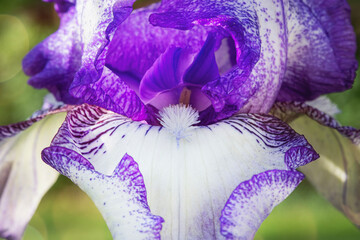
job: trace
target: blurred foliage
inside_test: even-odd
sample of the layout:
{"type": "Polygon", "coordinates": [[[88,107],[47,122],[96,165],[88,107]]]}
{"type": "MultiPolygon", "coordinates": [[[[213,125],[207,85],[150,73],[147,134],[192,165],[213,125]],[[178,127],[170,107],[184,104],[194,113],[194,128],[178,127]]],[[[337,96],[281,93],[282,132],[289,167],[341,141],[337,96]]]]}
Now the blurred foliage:
{"type": "MultiPolygon", "coordinates": [[[[44,90],[36,90],[25,84],[28,78],[21,70],[21,60],[29,50],[57,29],[59,22],[51,3],[44,3],[39,0],[14,0],[8,1],[2,0],[0,4],[0,125],[6,124],[23,120],[30,116],[33,112],[41,107],[43,96],[48,92],[44,90]]],[[[360,231],[349,222],[345,217],[322,198],[305,181],[286,201],[279,205],[265,221],[256,236],[257,240],[268,239],[324,239],[328,240],[337,239],[360,239],[360,231]]],[[[111,239],[111,236],[99,212],[89,198],[80,190],[64,177],[60,177],[55,185],[43,199],[36,213],[32,219],[25,233],[24,240],[51,239],[57,240],[88,239],[111,239]]],[[[336,103],[343,112],[337,116],[342,124],[360,128],[360,81],[358,77],[352,90],[341,93],[329,94],[330,98],[336,103]]],[[[352,19],[358,39],[360,39],[360,0],[349,0],[352,10],[352,19]]],[[[136,8],[145,4],[150,0],[141,0],[136,3],[136,8]]]]}

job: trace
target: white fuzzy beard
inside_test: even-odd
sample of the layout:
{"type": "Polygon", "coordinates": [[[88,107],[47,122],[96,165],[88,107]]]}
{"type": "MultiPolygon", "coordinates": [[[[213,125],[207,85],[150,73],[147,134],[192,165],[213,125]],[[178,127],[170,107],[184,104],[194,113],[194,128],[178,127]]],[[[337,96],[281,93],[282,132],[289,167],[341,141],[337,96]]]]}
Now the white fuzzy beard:
{"type": "Polygon", "coordinates": [[[176,139],[178,146],[180,139],[184,139],[188,141],[191,136],[192,131],[197,128],[195,124],[199,123],[199,112],[190,106],[185,105],[181,104],[171,105],[163,109],[159,113],[159,120],[162,126],[173,135],[176,139]]]}

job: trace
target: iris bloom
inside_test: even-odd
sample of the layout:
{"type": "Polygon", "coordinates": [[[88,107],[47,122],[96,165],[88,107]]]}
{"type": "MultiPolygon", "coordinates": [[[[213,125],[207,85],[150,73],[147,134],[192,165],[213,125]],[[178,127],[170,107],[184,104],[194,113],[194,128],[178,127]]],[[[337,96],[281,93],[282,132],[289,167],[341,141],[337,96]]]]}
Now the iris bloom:
{"type": "Polygon", "coordinates": [[[218,0],[167,0],[133,11],[133,0],[54,0],[55,8],[61,19],[60,28],[32,50],[23,61],[24,72],[30,76],[29,84],[37,88],[47,88],[63,105],[58,106],[52,101],[47,101],[43,110],[28,121],[0,128],[1,145],[0,160],[0,236],[19,240],[41,197],[56,179],[56,173],[41,162],[40,153],[43,161],[70,179],[88,194],[102,213],[114,239],[187,239],[251,239],[272,209],[292,192],[305,176],[295,169],[311,162],[321,156],[319,163],[304,169],[317,187],[355,223],[359,223],[358,171],[359,167],[359,131],[349,127],[342,127],[328,114],[322,112],[330,103],[319,95],[351,88],[357,66],[354,56],[355,38],[349,19],[349,7],[344,0],[290,0],[286,1],[264,0],[240,1],[218,0]],[[303,136],[293,130],[287,123],[299,131],[305,131],[312,147],[303,136]],[[331,188],[327,187],[326,182],[331,182],[331,188]]]}

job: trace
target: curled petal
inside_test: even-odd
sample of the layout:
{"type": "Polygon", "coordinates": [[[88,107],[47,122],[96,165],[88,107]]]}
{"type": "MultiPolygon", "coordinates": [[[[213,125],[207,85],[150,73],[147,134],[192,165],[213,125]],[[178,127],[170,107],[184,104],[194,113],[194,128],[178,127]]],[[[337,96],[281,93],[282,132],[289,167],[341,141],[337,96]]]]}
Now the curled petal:
{"type": "Polygon", "coordinates": [[[305,135],[308,140],[314,148],[320,155],[319,160],[305,167],[302,167],[301,170],[320,193],[326,197],[334,206],[340,210],[356,225],[360,227],[360,195],[358,190],[360,186],[359,171],[360,173],[360,131],[351,127],[343,127],[332,117],[318,110],[303,103],[277,103],[272,112],[277,116],[284,119],[298,132],[305,135]]]}
{"type": "Polygon", "coordinates": [[[112,174],[108,176],[95,171],[90,162],[74,151],[60,147],[48,147],[42,153],[42,157],[45,162],[70,179],[89,195],[99,209],[108,225],[114,239],[160,239],[161,224],[163,219],[150,213],[146,198],[146,191],[142,176],[135,161],[130,156],[126,155],[122,158],[112,174]]]}
{"type": "Polygon", "coordinates": [[[275,118],[265,115],[240,114],[214,125],[193,127],[188,129],[186,138],[176,138],[168,128],[140,123],[100,108],[83,105],[71,111],[52,143],[52,147],[62,147],[76,152],[89,161],[100,174],[111,175],[119,162],[119,158],[127,154],[136,159],[143,177],[147,192],[148,202],[153,214],[161,216],[165,220],[161,234],[164,239],[177,236],[182,239],[208,239],[221,238],[219,217],[226,201],[238,184],[249,179],[254,175],[273,169],[286,170],[291,170],[316,159],[317,155],[303,137],[297,134],[285,124],[275,118]]]}
{"type": "Polygon", "coordinates": [[[220,218],[221,226],[221,233],[228,239],[253,239],[256,232],[261,224],[274,208],[277,205],[287,198],[290,193],[294,190],[303,179],[304,175],[296,171],[273,170],[261,173],[254,176],[249,180],[243,182],[237,186],[226,203],[220,218]]]}
{"type": "Polygon", "coordinates": [[[57,179],[58,175],[53,169],[48,168],[41,160],[40,154],[43,148],[48,147],[52,139],[65,117],[63,113],[45,117],[41,115],[36,118],[17,124],[0,127],[0,134],[2,138],[0,142],[0,237],[8,239],[20,240],[25,229],[36,209],[42,197],[57,179]]]}

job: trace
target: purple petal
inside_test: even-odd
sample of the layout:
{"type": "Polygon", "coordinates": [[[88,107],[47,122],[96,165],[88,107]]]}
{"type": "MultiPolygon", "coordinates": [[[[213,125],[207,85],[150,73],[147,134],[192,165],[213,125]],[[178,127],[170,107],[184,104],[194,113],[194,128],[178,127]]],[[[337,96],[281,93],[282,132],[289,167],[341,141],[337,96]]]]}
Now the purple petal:
{"type": "Polygon", "coordinates": [[[219,77],[219,72],[214,54],[214,50],[216,42],[215,36],[209,35],[207,39],[199,53],[195,57],[193,62],[186,71],[183,78],[184,83],[186,83],[190,85],[202,87],[202,86],[211,81],[213,81],[219,77]]]}
{"type": "Polygon", "coordinates": [[[171,47],[155,61],[154,65],[147,71],[140,84],[139,93],[142,101],[146,104],[150,104],[159,109],[167,106],[171,104],[175,104],[179,103],[180,94],[183,87],[183,75],[191,63],[194,57],[189,50],[179,48],[171,47]],[[166,97],[162,96],[162,92],[166,92],[166,97]]]}
{"type": "Polygon", "coordinates": [[[320,155],[319,160],[301,169],[310,181],[320,193],[326,197],[331,203],[341,211],[356,225],[360,227],[360,196],[359,192],[360,182],[359,178],[360,166],[360,131],[351,127],[343,127],[332,117],[318,110],[303,103],[277,103],[274,107],[273,112],[276,116],[288,121],[293,128],[300,133],[304,134],[315,149],[320,155]]]}
{"type": "Polygon", "coordinates": [[[119,162],[112,175],[105,175],[95,171],[93,166],[87,160],[77,153],[71,150],[60,147],[51,147],[45,149],[42,154],[43,160],[62,174],[69,178],[89,195],[99,209],[108,225],[114,239],[160,239],[161,224],[164,220],[160,217],[152,214],[147,204],[145,185],[137,164],[130,156],[126,155],[119,162]]]}
{"type": "Polygon", "coordinates": [[[76,18],[76,10],[74,5],[66,1],[59,1],[56,8],[60,11],[59,14],[61,19],[59,29],[53,34],[47,38],[28,53],[23,60],[23,69],[25,73],[31,77],[28,83],[36,88],[46,88],[55,95],[55,97],[59,100],[69,104],[74,104],[81,103],[81,100],[75,98],[69,94],[68,90],[74,76],[81,64],[81,56],[82,54],[81,45],[78,39],[79,35],[76,18]]]}
{"type": "Polygon", "coordinates": [[[26,226],[32,217],[41,199],[44,195],[57,179],[58,174],[43,163],[40,154],[43,148],[48,147],[58,128],[65,118],[65,114],[56,114],[45,118],[41,115],[34,119],[19,124],[15,124],[7,127],[0,127],[1,138],[7,137],[0,141],[0,238],[13,239],[21,239],[26,226]],[[13,135],[21,130],[25,130],[15,136],[13,135]],[[24,129],[32,125],[32,126],[26,130],[24,129]],[[40,121],[35,124],[34,121],[40,121]]]}
{"type": "Polygon", "coordinates": [[[274,207],[287,198],[290,193],[294,190],[303,179],[304,175],[296,171],[272,170],[255,175],[250,180],[242,182],[241,184],[237,186],[226,203],[220,218],[222,235],[228,239],[253,239],[256,232],[266,217],[270,214],[274,207]]]}
{"type": "Polygon", "coordinates": [[[133,156],[137,161],[146,186],[148,202],[153,214],[162,216],[165,220],[161,234],[164,239],[174,236],[180,236],[184,239],[212,239],[221,237],[219,217],[228,197],[238,184],[262,172],[275,169],[284,170],[291,170],[316,159],[317,155],[306,141],[304,137],[297,134],[285,124],[273,117],[265,115],[240,114],[217,124],[206,126],[192,127],[187,138],[177,139],[168,128],[138,122],[99,108],[86,105],[81,105],[69,113],[65,122],[52,142],[52,146],[65,148],[76,152],[89,161],[97,172],[107,175],[111,174],[119,163],[119,159],[126,154],[133,156]]]}
{"type": "Polygon", "coordinates": [[[350,8],[345,0],[308,0],[304,1],[292,0],[288,11],[289,47],[287,59],[287,69],[284,81],[278,99],[280,101],[300,101],[311,100],[322,94],[326,93],[342,91],[351,87],[355,76],[355,72],[357,68],[357,62],[355,58],[356,45],[355,34],[350,21],[350,8]]]}

